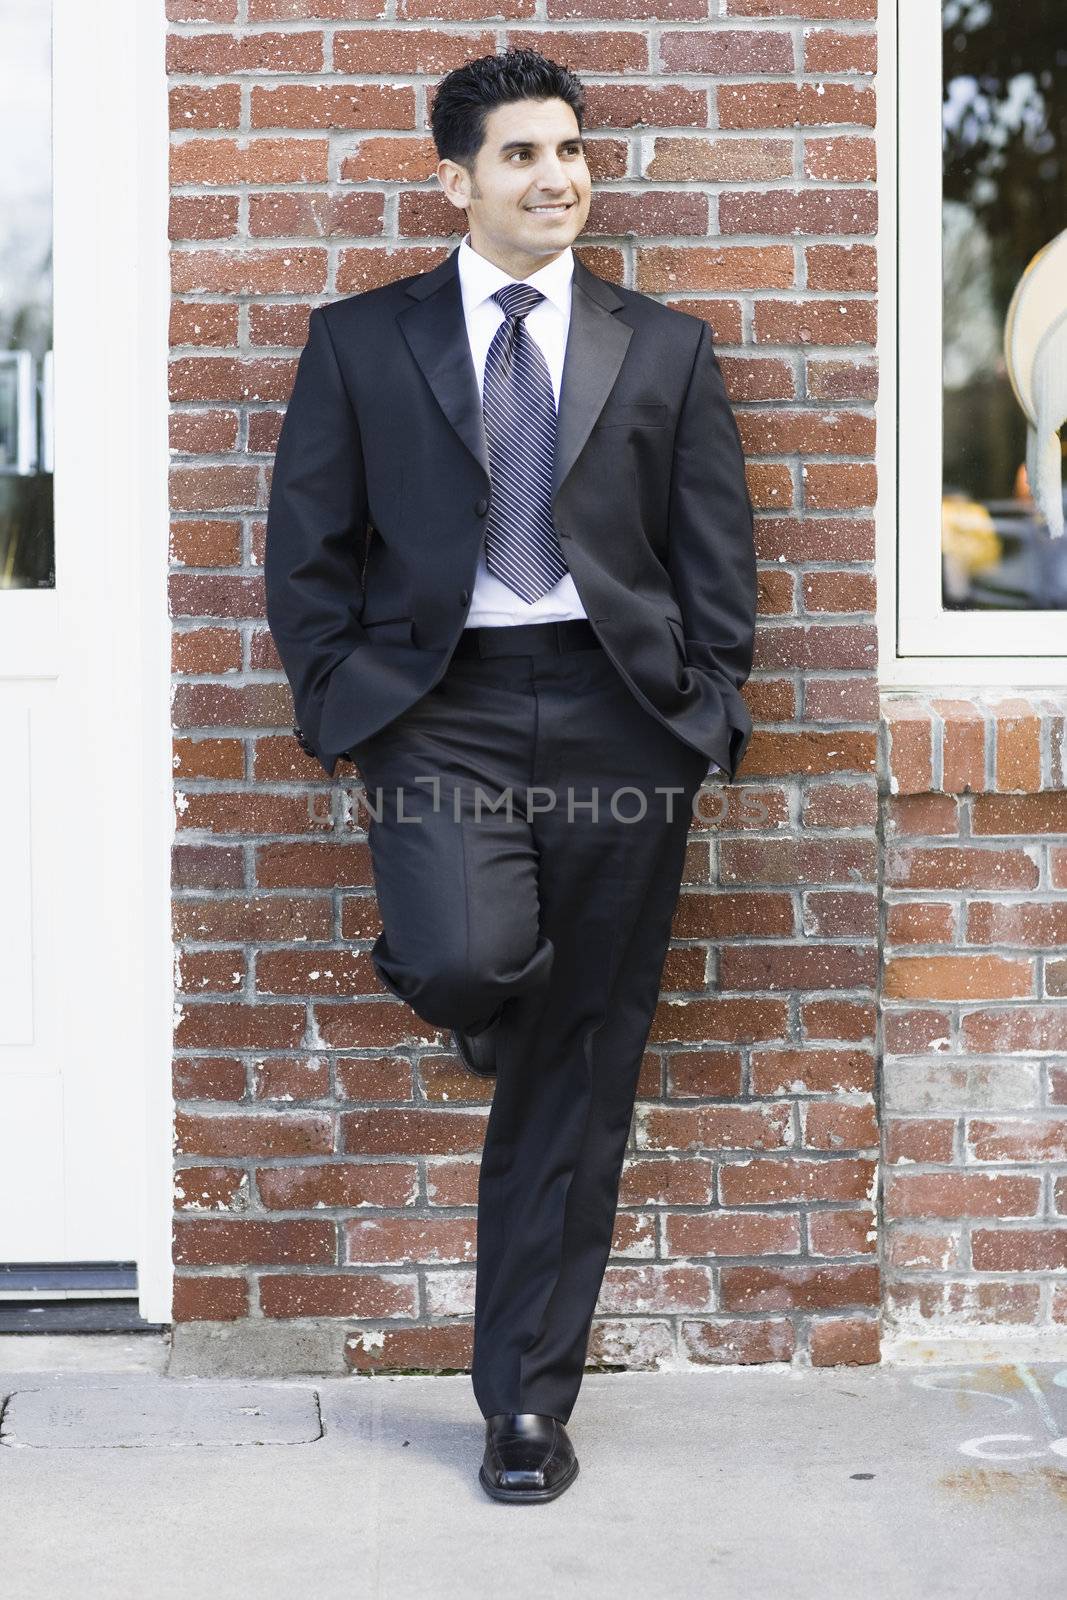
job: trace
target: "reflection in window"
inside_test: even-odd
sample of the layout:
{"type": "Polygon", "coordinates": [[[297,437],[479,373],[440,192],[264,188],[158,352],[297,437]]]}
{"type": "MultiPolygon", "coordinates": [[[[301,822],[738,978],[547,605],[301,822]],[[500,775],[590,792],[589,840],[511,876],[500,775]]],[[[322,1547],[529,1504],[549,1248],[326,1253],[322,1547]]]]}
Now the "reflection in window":
{"type": "Polygon", "coordinates": [[[1067,416],[1067,27],[1063,0],[943,0],[943,370],[944,404],[942,542],[943,604],[949,608],[1067,609],[1067,537],[1056,537],[1063,526],[1064,492],[1060,431],[1067,416]]]}
{"type": "Polygon", "coordinates": [[[0,148],[5,154],[0,163],[0,588],[51,588],[55,586],[52,475],[52,354],[51,6],[44,0],[0,0],[0,148]]]}

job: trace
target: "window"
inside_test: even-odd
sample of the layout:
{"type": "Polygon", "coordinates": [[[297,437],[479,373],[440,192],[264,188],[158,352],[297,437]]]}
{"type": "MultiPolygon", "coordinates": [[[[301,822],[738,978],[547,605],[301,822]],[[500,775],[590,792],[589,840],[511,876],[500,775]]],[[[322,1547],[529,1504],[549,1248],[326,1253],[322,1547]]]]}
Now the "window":
{"type": "Polygon", "coordinates": [[[53,587],[55,579],[51,439],[52,251],[51,110],[51,9],[37,0],[0,0],[0,25],[5,47],[0,62],[0,148],[19,156],[0,162],[0,589],[53,587]]]}
{"type": "MultiPolygon", "coordinates": [[[[897,655],[952,663],[1012,657],[1045,661],[1045,679],[1059,679],[1067,652],[1067,536],[1063,535],[1065,502],[1061,431],[1067,418],[1067,30],[1060,0],[899,0],[897,45],[898,441],[897,655]]],[[[1042,680],[1004,661],[1000,681],[1042,680]]]]}

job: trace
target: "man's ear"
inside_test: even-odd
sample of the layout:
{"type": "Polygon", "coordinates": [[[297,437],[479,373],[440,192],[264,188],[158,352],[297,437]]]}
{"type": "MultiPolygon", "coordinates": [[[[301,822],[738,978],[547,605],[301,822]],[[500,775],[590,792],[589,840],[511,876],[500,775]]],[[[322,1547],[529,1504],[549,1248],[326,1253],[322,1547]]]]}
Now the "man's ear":
{"type": "Polygon", "coordinates": [[[465,212],[469,203],[469,196],[457,191],[456,186],[465,175],[463,169],[456,163],[444,157],[437,165],[436,175],[446,197],[456,208],[465,212]]]}

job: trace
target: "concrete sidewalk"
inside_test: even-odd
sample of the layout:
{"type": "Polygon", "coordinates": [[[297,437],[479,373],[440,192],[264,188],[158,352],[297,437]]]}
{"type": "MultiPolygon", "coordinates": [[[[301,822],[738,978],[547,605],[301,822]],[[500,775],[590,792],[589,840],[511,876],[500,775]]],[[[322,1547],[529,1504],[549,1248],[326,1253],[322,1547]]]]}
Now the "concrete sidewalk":
{"type": "Polygon", "coordinates": [[[490,1502],[476,1482],[484,1431],[467,1377],[251,1380],[166,1378],[166,1339],[120,1335],[63,1339],[0,1338],[0,1588],[4,1600],[126,1600],[134,1597],[285,1600],[446,1600],[555,1600],[555,1596],[801,1600],[930,1600],[1062,1590],[1067,1582],[1067,1366],[1060,1363],[812,1369],[737,1368],[670,1374],[587,1375],[569,1428],[582,1466],[576,1485],[546,1506],[514,1507],[490,1502]]]}

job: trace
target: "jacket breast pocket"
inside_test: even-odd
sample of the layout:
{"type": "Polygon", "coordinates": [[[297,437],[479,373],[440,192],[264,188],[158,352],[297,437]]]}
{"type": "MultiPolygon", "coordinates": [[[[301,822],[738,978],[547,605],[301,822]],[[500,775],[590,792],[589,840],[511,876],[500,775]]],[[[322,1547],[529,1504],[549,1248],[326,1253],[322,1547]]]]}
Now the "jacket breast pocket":
{"type": "Polygon", "coordinates": [[[633,425],[653,427],[666,426],[668,409],[666,403],[638,402],[613,402],[609,401],[600,412],[596,425],[598,427],[633,425]]]}

